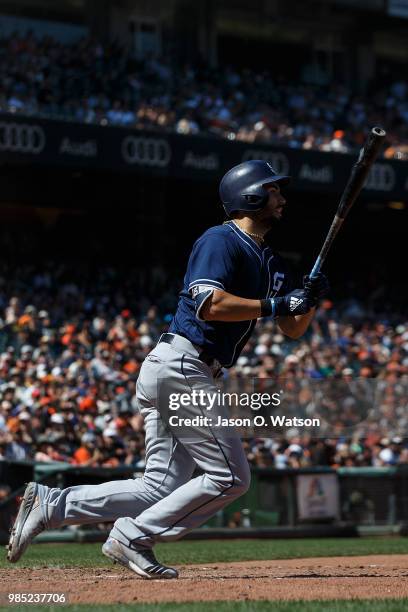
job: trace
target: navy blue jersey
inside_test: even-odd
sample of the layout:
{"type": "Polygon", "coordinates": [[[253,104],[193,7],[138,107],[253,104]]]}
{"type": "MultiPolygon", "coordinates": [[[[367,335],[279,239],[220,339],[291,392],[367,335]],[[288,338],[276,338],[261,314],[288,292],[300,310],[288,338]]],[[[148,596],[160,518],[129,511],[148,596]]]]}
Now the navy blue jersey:
{"type": "Polygon", "coordinates": [[[239,297],[251,299],[262,299],[290,292],[290,280],[283,260],[267,246],[262,247],[232,222],[222,225],[213,227],[208,230],[195,242],[190,256],[184,281],[184,287],[180,294],[177,310],[169,331],[184,336],[215,358],[225,367],[231,367],[235,363],[255,326],[256,320],[237,322],[204,321],[200,317],[200,310],[203,304],[199,296],[208,296],[216,289],[220,289],[239,297]]]}

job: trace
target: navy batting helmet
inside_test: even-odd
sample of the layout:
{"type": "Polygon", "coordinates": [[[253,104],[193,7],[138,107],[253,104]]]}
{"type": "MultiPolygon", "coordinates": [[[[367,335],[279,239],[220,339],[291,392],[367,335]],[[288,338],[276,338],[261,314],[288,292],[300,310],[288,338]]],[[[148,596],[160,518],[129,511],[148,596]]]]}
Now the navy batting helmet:
{"type": "Polygon", "coordinates": [[[265,206],[268,200],[268,194],[263,185],[273,182],[280,182],[286,185],[290,180],[289,176],[278,175],[269,163],[263,160],[250,160],[233,167],[223,177],[220,184],[219,191],[225,212],[229,217],[233,211],[240,211],[238,210],[253,212],[260,210],[265,206]]]}

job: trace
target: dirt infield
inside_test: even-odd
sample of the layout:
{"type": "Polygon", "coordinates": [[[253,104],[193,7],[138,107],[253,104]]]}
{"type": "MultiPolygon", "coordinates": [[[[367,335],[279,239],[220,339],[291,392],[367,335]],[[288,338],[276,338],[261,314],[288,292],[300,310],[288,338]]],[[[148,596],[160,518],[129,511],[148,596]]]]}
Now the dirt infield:
{"type": "Polygon", "coordinates": [[[210,564],[182,566],[180,570],[180,579],[175,581],[145,580],[139,578],[125,569],[114,565],[110,568],[64,569],[57,568],[29,569],[14,568],[0,571],[0,581],[3,586],[7,585],[10,592],[27,592],[68,593],[69,603],[101,603],[168,602],[226,600],[255,600],[332,599],[408,597],[408,555],[375,555],[360,557],[340,557],[210,564]]]}

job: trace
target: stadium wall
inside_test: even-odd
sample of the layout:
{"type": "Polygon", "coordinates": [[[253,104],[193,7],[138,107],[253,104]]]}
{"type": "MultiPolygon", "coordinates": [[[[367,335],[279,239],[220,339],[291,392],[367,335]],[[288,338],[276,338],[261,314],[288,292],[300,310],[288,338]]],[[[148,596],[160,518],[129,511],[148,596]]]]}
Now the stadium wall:
{"type": "MultiPolygon", "coordinates": [[[[264,159],[270,162],[279,173],[292,175],[298,189],[307,192],[331,194],[340,194],[348,178],[351,166],[355,160],[355,155],[317,152],[254,143],[248,144],[195,136],[188,136],[131,130],[120,128],[95,126],[6,115],[0,115],[0,162],[3,167],[9,167],[27,165],[95,169],[165,178],[177,178],[208,182],[219,179],[231,166],[250,159],[264,159]]],[[[408,185],[405,162],[391,160],[380,160],[374,165],[365,188],[365,194],[391,200],[405,200],[408,196],[408,185]]]]}
{"type": "MultiPolygon", "coordinates": [[[[280,469],[253,469],[251,487],[244,496],[227,507],[224,512],[213,517],[202,529],[209,530],[230,529],[250,538],[250,530],[262,530],[263,535],[291,537],[302,535],[349,535],[355,526],[370,528],[386,527],[390,530],[404,530],[408,507],[408,470],[406,466],[377,468],[341,468],[336,471],[330,468],[280,469]]],[[[143,470],[127,466],[115,469],[78,467],[67,464],[41,464],[30,462],[17,462],[5,461],[0,464],[0,480],[14,491],[0,502],[0,540],[5,540],[9,523],[16,509],[18,497],[24,489],[24,482],[33,479],[49,485],[63,488],[85,483],[96,484],[114,479],[141,477],[143,470]]],[[[93,527],[91,533],[81,535],[82,540],[99,539],[93,527]]],[[[65,537],[58,532],[53,532],[50,537],[55,541],[65,537]]]]}

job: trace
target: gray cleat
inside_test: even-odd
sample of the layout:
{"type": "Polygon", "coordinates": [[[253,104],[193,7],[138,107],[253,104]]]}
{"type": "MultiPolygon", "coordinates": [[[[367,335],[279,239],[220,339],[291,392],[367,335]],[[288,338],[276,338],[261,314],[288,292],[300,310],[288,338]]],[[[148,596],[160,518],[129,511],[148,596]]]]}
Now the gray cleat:
{"type": "Polygon", "coordinates": [[[11,562],[17,562],[21,557],[35,536],[42,532],[45,528],[40,506],[39,497],[39,484],[32,482],[27,485],[16,519],[12,528],[8,546],[7,559],[11,562]]]}
{"type": "Polygon", "coordinates": [[[141,547],[130,548],[122,544],[114,538],[109,537],[102,548],[103,554],[115,562],[119,563],[143,577],[150,579],[171,579],[178,578],[178,573],[176,569],[165,566],[159,563],[155,557],[152,549],[141,547]]]}

